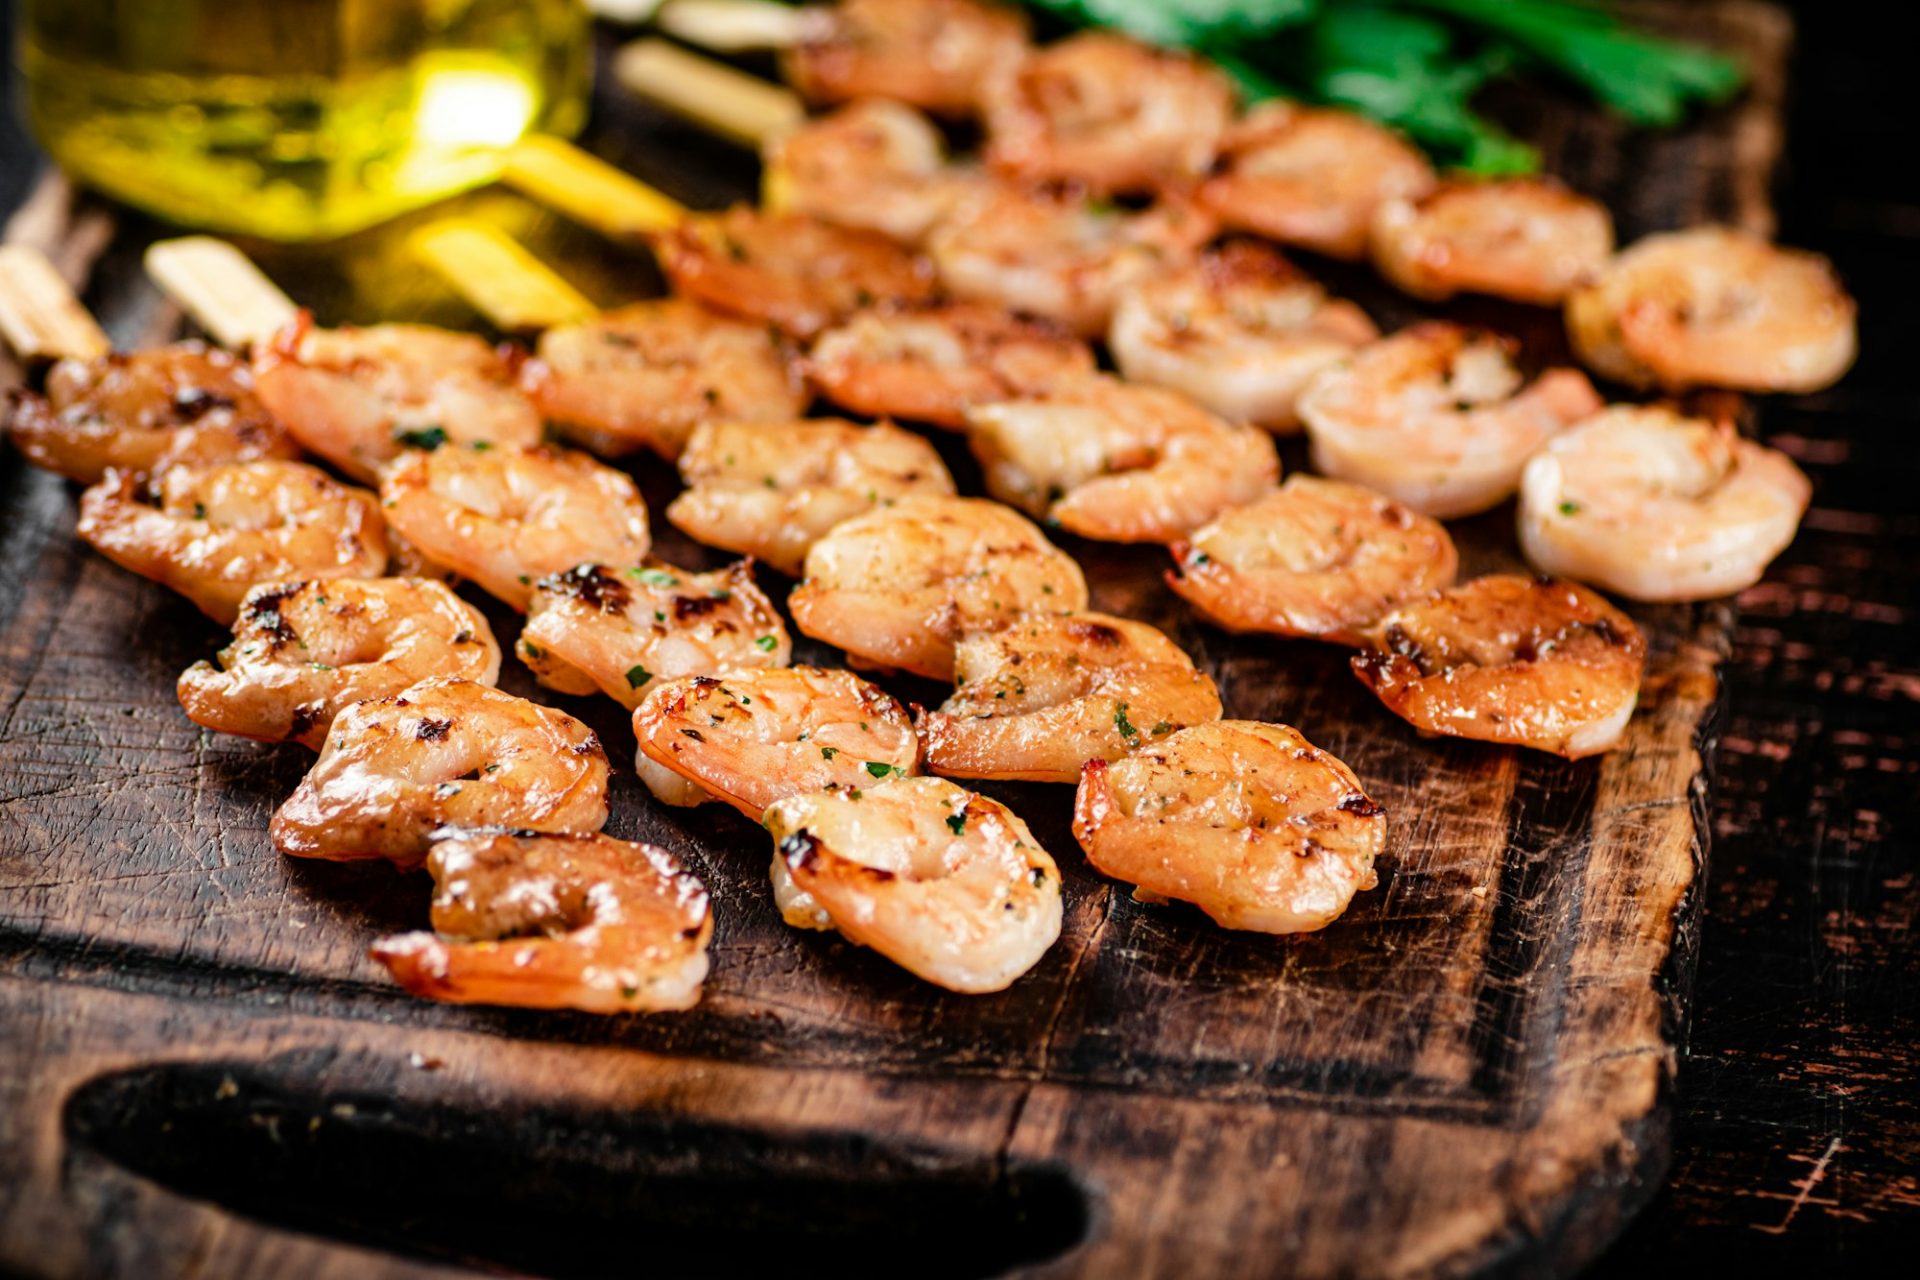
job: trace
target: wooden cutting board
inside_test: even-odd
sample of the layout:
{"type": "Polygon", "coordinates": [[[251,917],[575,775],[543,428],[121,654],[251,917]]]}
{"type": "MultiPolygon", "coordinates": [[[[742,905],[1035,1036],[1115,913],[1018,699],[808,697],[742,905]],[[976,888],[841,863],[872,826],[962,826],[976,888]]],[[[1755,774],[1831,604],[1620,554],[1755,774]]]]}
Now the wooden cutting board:
{"type": "MultiPolygon", "coordinates": [[[[266,821],[311,757],[198,732],[174,703],[174,676],[217,646],[219,632],[182,601],[111,566],[74,541],[75,490],[0,454],[0,1270],[47,1276],[273,1275],[393,1277],[455,1272],[734,1274],[774,1251],[800,1273],[1300,1276],[1564,1272],[1594,1255],[1656,1187],[1668,1157],[1669,1094],[1690,979],[1717,680],[1731,625],[1725,605],[1634,609],[1653,646],[1648,681],[1624,751],[1579,764],[1471,744],[1421,741],[1372,702],[1331,647],[1229,636],[1196,623],[1162,585],[1160,553],[1072,543],[1099,607],[1162,625],[1216,676],[1231,716],[1286,721],[1352,764],[1392,817],[1380,885],[1324,934],[1287,939],[1223,932],[1191,909],[1144,906],[1088,870],[1069,833],[1069,787],[989,787],[1023,815],[1064,866],[1067,910],[1061,942],[1014,990],[981,999],[944,994],[844,941],[786,929],[770,902],[765,834],[728,810],[663,811],[623,772],[609,831],[674,848],[712,888],[718,921],[706,1000],[690,1015],[621,1018],[438,1006],[402,996],[363,952],[375,936],[424,924],[425,876],[281,859],[268,847],[266,821]]],[[[1502,108],[1567,180],[1609,200],[1625,236],[1712,218],[1766,228],[1788,25],[1770,6],[1722,3],[1646,11],[1747,57],[1756,83],[1744,101],[1677,135],[1637,137],[1549,90],[1518,92],[1502,108]]],[[[49,182],[8,232],[52,251],[124,347],[173,337],[180,321],[138,277],[138,250],[156,231],[49,182]]],[[[473,321],[396,250],[400,227],[317,254],[262,251],[271,270],[323,319],[473,321]]],[[[745,195],[755,165],[671,121],[607,100],[593,147],[697,205],[745,195]]],[[[605,303],[652,290],[646,256],[613,251],[501,192],[462,202],[509,225],[605,303]]],[[[1509,511],[1458,526],[1469,571],[1513,566],[1509,511]]],[[[1516,330],[1545,358],[1559,341],[1554,317],[1476,303],[1453,313],[1516,330]]],[[[619,764],[633,741],[616,707],[540,693],[593,723],[619,764]]],[[[1391,325],[1415,314],[1354,270],[1332,275],[1391,325]]],[[[692,566],[718,562],[661,523],[662,553],[692,566]]],[[[656,517],[672,487],[664,466],[638,464],[656,517]]],[[[896,691],[927,703],[941,691],[905,680],[896,691]]],[[[796,659],[833,662],[835,654],[803,642],[796,659]]]]}

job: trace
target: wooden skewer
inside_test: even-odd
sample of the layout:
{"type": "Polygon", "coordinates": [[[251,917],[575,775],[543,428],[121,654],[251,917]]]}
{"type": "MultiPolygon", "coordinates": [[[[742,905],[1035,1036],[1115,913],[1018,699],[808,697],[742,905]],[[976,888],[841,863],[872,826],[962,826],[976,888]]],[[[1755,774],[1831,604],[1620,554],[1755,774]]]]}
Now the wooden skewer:
{"type": "Polygon", "coordinates": [[[0,334],[24,364],[68,358],[91,360],[109,353],[112,344],[52,264],[42,253],[23,244],[0,245],[0,334]]]}
{"type": "Polygon", "coordinates": [[[615,240],[636,239],[649,232],[667,229],[686,217],[686,209],[679,203],[577,147],[556,138],[542,136],[526,139],[510,152],[502,179],[509,185],[565,215],[615,240]]]}
{"type": "Polygon", "coordinates": [[[143,263],[154,282],[221,345],[237,350],[266,341],[296,318],[298,307],[234,245],[214,237],[196,236],[156,243],[148,249],[143,263]]]}
{"type": "Polygon", "coordinates": [[[805,107],[797,95],[787,89],[662,40],[649,38],[636,41],[619,50],[614,65],[616,79],[629,91],[752,148],[805,119],[805,107]]]}
{"type": "Polygon", "coordinates": [[[785,49],[798,44],[805,38],[811,17],[804,8],[762,0],[667,0],[654,15],[655,25],[666,33],[703,48],[723,53],[785,49]]]}
{"type": "Polygon", "coordinates": [[[409,237],[410,248],[442,279],[501,330],[513,332],[534,331],[589,319],[598,312],[592,303],[513,238],[492,225],[471,219],[449,218],[424,226],[409,237]]]}

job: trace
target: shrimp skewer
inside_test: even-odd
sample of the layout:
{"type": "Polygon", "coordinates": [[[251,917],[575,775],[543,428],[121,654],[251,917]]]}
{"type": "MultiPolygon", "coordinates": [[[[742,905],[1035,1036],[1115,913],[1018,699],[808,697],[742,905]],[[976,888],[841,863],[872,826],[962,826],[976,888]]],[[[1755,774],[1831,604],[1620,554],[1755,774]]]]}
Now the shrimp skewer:
{"type": "Polygon", "coordinates": [[[435,840],[426,859],[436,887],[432,910],[433,932],[385,937],[368,951],[411,993],[435,1000],[602,1013],[676,1011],[697,1005],[709,966],[707,951],[713,925],[707,889],[661,848],[598,835],[490,831],[449,831],[435,840]]]}
{"type": "Polygon", "coordinates": [[[1224,417],[1281,432],[1298,430],[1297,400],[1315,375],[1378,337],[1378,330],[1359,306],[1326,296],[1325,290],[1269,247],[1236,239],[1203,255],[1195,265],[1148,278],[1121,290],[1109,333],[1109,345],[1121,374],[1130,381],[1177,390],[1224,417]]]}
{"type": "Polygon", "coordinates": [[[776,843],[773,870],[776,899],[789,923],[800,927],[833,928],[934,984],[965,994],[1004,990],[1035,964],[1058,937],[1062,915],[1059,871],[1022,821],[1004,806],[938,778],[888,778],[860,790],[817,791],[786,797],[766,809],[764,823],[776,843]]]}
{"type": "Polygon", "coordinates": [[[435,832],[444,827],[499,827],[581,834],[597,832],[607,820],[608,760],[593,732],[571,716],[458,677],[423,680],[397,695],[356,703],[337,714],[317,760],[271,821],[273,846],[284,855],[334,860],[387,859],[402,867],[416,866],[427,856],[435,832]]]}
{"type": "Polygon", "coordinates": [[[1584,375],[1573,369],[1552,369],[1527,386],[1512,360],[1513,343],[1494,334],[1441,322],[1427,322],[1411,327],[1357,352],[1350,361],[1321,373],[1299,403],[1316,467],[1326,475],[1370,487],[1432,517],[1451,518],[1477,513],[1512,495],[1527,459],[1556,432],[1601,409],[1600,398],[1584,375]]]}
{"type": "Polygon", "coordinates": [[[336,578],[316,581],[267,584],[254,588],[242,602],[231,643],[218,654],[217,663],[197,662],[181,675],[176,691],[189,719],[207,728],[272,742],[295,741],[319,751],[336,714],[359,701],[393,695],[432,675],[456,676],[489,686],[497,680],[502,655],[485,617],[440,582],[401,578],[375,579],[336,578]]]}
{"type": "Polygon", "coordinates": [[[935,678],[952,678],[956,637],[971,623],[1031,611],[1071,611],[1086,607],[1086,583],[1076,562],[1053,546],[1031,522],[995,502],[968,498],[911,497],[838,525],[808,551],[805,577],[788,598],[789,608],[801,632],[845,649],[853,665],[906,670],[935,678]]]}
{"type": "Polygon", "coordinates": [[[387,469],[381,487],[384,507],[393,526],[430,561],[473,581],[512,607],[525,612],[537,580],[583,563],[638,563],[650,548],[647,511],[631,478],[580,453],[547,447],[497,449],[475,445],[411,451],[387,469]]]}
{"type": "Polygon", "coordinates": [[[1556,437],[1528,463],[1522,482],[1518,522],[1521,545],[1530,563],[1544,572],[1567,575],[1641,601],[1688,601],[1733,594],[1757,582],[1769,564],[1792,540],[1812,495],[1809,480],[1785,454],[1742,439],[1731,423],[1689,419],[1667,409],[1618,406],[1556,437]]]}
{"type": "Polygon", "coordinates": [[[775,424],[712,423],[696,431],[680,461],[681,477],[689,487],[667,508],[667,519],[700,542],[753,556],[790,577],[800,575],[808,550],[821,537],[846,520],[913,495],[952,495],[954,483],[939,455],[924,438],[883,422],[869,427],[831,418],[775,424]]]}
{"type": "Polygon", "coordinates": [[[850,672],[804,667],[739,671],[724,678],[694,677],[656,684],[633,717],[642,774],[663,769],[693,785],[693,801],[720,799],[758,823],[766,807],[785,797],[823,790],[855,791],[885,778],[919,773],[921,743],[906,712],[895,699],[850,672]]]}
{"type": "Polygon", "coordinates": [[[581,323],[547,330],[540,338],[536,357],[522,368],[522,383],[541,415],[565,435],[604,457],[646,448],[670,460],[678,457],[696,426],[713,421],[778,421],[800,415],[807,401],[786,343],[763,326],[722,315],[685,299],[658,299],[631,304],[581,323]]]}
{"type": "Polygon", "coordinates": [[[1395,713],[1424,733],[1524,746],[1576,759],[1612,750],[1619,743],[1636,703],[1644,667],[1645,641],[1632,621],[1596,594],[1576,584],[1554,579],[1498,575],[1478,579],[1388,614],[1375,628],[1368,647],[1351,660],[1354,673],[1395,713]]]}
{"type": "Polygon", "coordinates": [[[367,328],[317,329],[305,313],[255,356],[252,372],[260,400],[300,443],[358,480],[374,481],[383,465],[409,446],[432,448],[443,442],[528,447],[539,443],[544,432],[539,414],[517,387],[513,363],[478,337],[424,326],[395,324],[367,328]]]}
{"type": "Polygon", "coordinates": [[[955,651],[956,694],[921,720],[929,770],[952,777],[1073,783],[1088,759],[1116,760],[1180,729],[1220,718],[1221,703],[1215,684],[1166,636],[1146,624],[1108,615],[1084,612],[1011,618],[963,633],[955,651]]]}
{"type": "Polygon", "coordinates": [[[543,685],[571,695],[602,693],[633,711],[658,680],[787,665],[792,645],[782,619],[754,581],[751,562],[742,561],[714,573],[694,573],[655,561],[628,567],[585,564],[537,581],[517,652],[543,685]]]}
{"type": "Polygon", "coordinates": [[[1646,237],[1618,254],[1592,281],[1567,296],[1566,324],[1576,352],[1591,369],[1629,385],[1680,390],[1702,385],[1785,392],[1811,392],[1832,384],[1851,366],[1857,352],[1856,305],[1824,257],[1778,246],[1752,234],[1725,227],[1710,226],[1646,237]]]}
{"type": "Polygon", "coordinates": [[[763,202],[770,211],[799,213],[853,229],[877,232],[901,244],[915,245],[965,198],[979,189],[986,180],[979,170],[950,164],[939,131],[922,115],[896,100],[863,99],[775,136],[763,147],[763,202]]]}
{"type": "Polygon", "coordinates": [[[804,365],[809,378],[827,398],[852,411],[874,417],[893,417],[964,431],[968,410],[979,405],[1017,398],[1093,373],[1096,361],[1086,343],[1045,322],[1019,318],[997,307],[964,303],[946,303],[920,307],[882,307],[859,313],[817,338],[804,365]]]}
{"type": "Polygon", "coordinates": [[[986,474],[987,489],[998,498],[1083,537],[1116,542],[1173,542],[1231,508],[1253,500],[1278,483],[1280,467],[1272,438],[1258,429],[1226,422],[1176,393],[1090,376],[1023,400],[979,407],[970,413],[969,441],[986,474]]]}
{"type": "Polygon", "coordinates": [[[1383,809],[1366,795],[1353,771],[1285,725],[1224,721],[1187,729],[1115,763],[1089,761],[1076,798],[1074,833],[1097,870],[1137,886],[1135,897],[1147,901],[1173,899],[1191,902],[1226,928],[1285,934],[1322,929],[1343,913],[1356,893],[1377,886],[1374,863],[1385,846],[1386,822],[1383,809]]]}
{"type": "Polygon", "coordinates": [[[969,0],[844,0],[832,6],[804,10],[802,38],[781,58],[784,77],[805,97],[815,102],[834,103],[869,98],[896,100],[939,115],[966,116],[975,112],[985,84],[1027,54],[1029,29],[1025,17],[1012,7],[969,0]]]}
{"type": "Polygon", "coordinates": [[[1177,567],[1167,575],[1167,584],[1206,617],[1227,630],[1313,638],[1359,646],[1367,630],[1393,608],[1452,585],[1458,565],[1457,551],[1442,524],[1360,486],[1295,474],[1279,490],[1244,507],[1235,508],[1170,549],[1177,567]]]}
{"type": "Polygon", "coordinates": [[[386,527],[374,494],[342,485],[311,465],[264,458],[202,467],[175,466],[150,479],[114,470],[81,496],[78,535],[116,564],[179,592],[217,622],[231,625],[247,592],[260,583],[331,577],[377,578],[388,561],[386,527]]]}

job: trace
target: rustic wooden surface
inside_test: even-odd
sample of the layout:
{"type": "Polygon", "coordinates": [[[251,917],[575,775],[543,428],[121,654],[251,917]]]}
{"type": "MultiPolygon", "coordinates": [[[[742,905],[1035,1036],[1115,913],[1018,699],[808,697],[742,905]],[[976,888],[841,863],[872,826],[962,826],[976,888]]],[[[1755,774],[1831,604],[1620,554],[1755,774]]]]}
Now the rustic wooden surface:
{"type": "MultiPolygon", "coordinates": [[[[1068,931],[1059,950],[1017,991],[987,1002],[938,997],[849,948],[784,932],[765,903],[763,849],[732,818],[654,818],[629,785],[613,829],[688,848],[725,907],[709,1004],[695,1019],[625,1022],[422,1007],[398,998],[357,955],[368,934],[418,920],[426,888],[390,875],[282,864],[264,848],[264,816],[299,774],[302,757],[189,734],[170,700],[171,675],[210,646],[213,631],[179,603],[139,588],[70,544],[71,494],[12,462],[0,482],[5,564],[32,569],[0,586],[0,798],[8,809],[0,1009],[26,1059],[0,1097],[23,1141],[0,1145],[0,1181],[0,1261],[55,1273],[330,1267],[362,1275],[371,1261],[183,1203],[163,1186],[323,1235],[555,1272],[583,1270],[647,1231],[699,1248],[747,1249],[814,1209],[847,1226],[846,1190],[874,1208],[848,1265],[884,1264],[887,1244],[947,1223],[955,1274],[1049,1256],[1091,1234],[1061,1265],[1083,1273],[1453,1268],[1502,1259],[1531,1268],[1587,1257],[1648,1188],[1665,1154],[1664,1098],[1685,973],[1696,841],[1686,783],[1726,619],[1714,610],[1648,614],[1662,640],[1660,669],[1630,755],[1583,767],[1410,741],[1366,705],[1331,655],[1302,646],[1249,646],[1188,625],[1132,555],[1094,554],[1102,603],[1163,622],[1221,673],[1232,712],[1284,717],[1354,762],[1396,813],[1398,845],[1381,890],[1327,937],[1283,944],[1219,935],[1187,913],[1142,910],[1082,872],[1064,830],[1064,791],[1006,789],[1070,866],[1068,931]],[[474,1186],[473,1160],[502,1167],[507,1185],[474,1186]],[[504,1216],[554,1231],[486,1230],[504,1216]]],[[[1541,120],[1569,175],[1615,198],[1629,233],[1704,213],[1758,218],[1767,102],[1620,164],[1595,123],[1541,120]],[[1648,171],[1689,176],[1663,196],[1630,178],[1648,171]]],[[[92,296],[126,342],[172,330],[172,316],[138,288],[123,241],[102,260],[92,296]]],[[[57,239],[81,269],[108,237],[90,213],[70,228],[56,192],[25,232],[57,239]]],[[[434,310],[430,295],[393,303],[404,276],[385,272],[378,307],[434,310]]],[[[1468,533],[1482,553],[1504,541],[1492,520],[1468,533]]],[[[646,136],[623,158],[648,173],[646,136]]],[[[560,232],[556,257],[591,252],[560,232]]]]}

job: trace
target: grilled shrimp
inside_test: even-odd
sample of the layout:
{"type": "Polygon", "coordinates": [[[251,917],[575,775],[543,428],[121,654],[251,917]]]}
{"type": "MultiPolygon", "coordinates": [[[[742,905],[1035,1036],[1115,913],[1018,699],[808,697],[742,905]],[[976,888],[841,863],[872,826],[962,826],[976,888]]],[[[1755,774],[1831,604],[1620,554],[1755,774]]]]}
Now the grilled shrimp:
{"type": "Polygon", "coordinates": [[[1496,505],[1514,492],[1524,462],[1554,434],[1603,407],[1587,377],[1573,369],[1550,369],[1527,387],[1512,360],[1512,342],[1490,332],[1430,321],[1414,326],[1358,351],[1351,360],[1320,375],[1299,402],[1316,468],[1326,474],[1373,488],[1433,517],[1450,518],[1472,514],[1496,505]]]}
{"type": "Polygon", "coordinates": [[[114,563],[181,593],[217,622],[232,624],[244,596],[256,584],[312,578],[380,576],[387,563],[386,530],[376,498],[370,492],[341,484],[316,468],[296,462],[267,458],[201,467],[173,467],[150,479],[114,470],[82,495],[77,534],[114,563]]]}
{"type": "Polygon", "coordinates": [[[1376,627],[1367,648],[1350,660],[1357,676],[1393,711],[1424,733],[1525,746],[1575,759],[1608,751],[1619,743],[1636,703],[1644,664],[1645,642],[1634,623],[1593,591],[1563,580],[1500,575],[1481,578],[1389,613],[1376,627]]]}
{"type": "Polygon", "coordinates": [[[271,840],[281,854],[335,860],[386,858],[403,867],[414,867],[427,855],[434,831],[442,827],[500,827],[583,834],[599,831],[608,817],[608,760],[592,730],[571,716],[464,678],[432,678],[394,695],[357,703],[338,712],[315,764],[271,820],[271,840]]]}
{"type": "Polygon", "coordinates": [[[884,307],[861,312],[817,338],[804,365],[811,380],[827,398],[852,411],[874,417],[894,417],[962,431],[969,407],[1019,397],[1093,372],[1096,364],[1088,345],[1051,324],[1015,316],[996,306],[947,303],[921,307],[884,307]]]}
{"type": "Polygon", "coordinates": [[[522,382],[541,414],[564,435],[607,457],[647,448],[670,460],[677,457],[695,426],[711,420],[766,421],[795,417],[804,409],[807,398],[785,342],[761,325],[722,315],[685,299],[655,299],[632,304],[577,324],[550,329],[540,339],[537,358],[522,368],[522,382]]]}
{"type": "Polygon", "coordinates": [[[810,9],[803,39],[782,56],[782,73],[795,89],[812,101],[830,103],[870,97],[900,101],[940,115],[965,116],[975,112],[983,83],[1003,67],[1020,60],[1028,51],[1028,25],[1024,15],[1010,7],[969,0],[842,0],[836,6],[810,9]]]}
{"type": "Polygon", "coordinates": [[[1352,769],[1286,725],[1225,720],[1181,731],[1118,762],[1089,761],[1076,796],[1074,831],[1089,860],[1102,873],[1135,885],[1137,900],[1191,902],[1225,928],[1282,935],[1325,928],[1346,910],[1356,892],[1377,886],[1374,863],[1384,847],[1387,825],[1383,809],[1367,796],[1352,769]]]}
{"type": "Polygon", "coordinates": [[[1727,227],[1711,226],[1649,236],[1616,255],[1592,281],[1568,295],[1565,321],[1576,352],[1596,372],[1633,386],[1679,390],[1702,385],[1785,392],[1810,392],[1832,384],[1851,366],[1857,351],[1856,306],[1825,257],[1776,245],[1756,235],[1727,227]]]}
{"type": "Polygon", "coordinates": [[[1688,418],[1666,408],[1621,406],[1605,411],[1556,438],[1529,462],[1523,475],[1519,513],[1520,542],[1529,562],[1544,572],[1567,575],[1640,601],[1687,601],[1732,594],[1757,582],[1768,564],[1791,542],[1812,495],[1809,480],[1785,454],[1741,438],[1731,423],[1688,418]]]}
{"type": "Polygon", "coordinates": [[[263,457],[295,459],[300,452],[258,399],[248,365],[226,352],[195,341],[135,354],[111,354],[96,360],[61,360],[47,372],[44,396],[16,391],[7,430],[15,446],[28,461],[83,484],[97,484],[109,469],[140,473],[156,472],[174,464],[201,465],[263,457]]]}
{"type": "Polygon", "coordinates": [[[1063,615],[1032,615],[996,621],[964,632],[956,646],[954,695],[920,722],[930,772],[963,778],[1075,783],[1088,759],[1115,760],[1183,728],[1220,718],[1221,702],[1215,685],[1170,638],[1147,624],[1103,614],[1083,612],[1063,615]]]}
{"type": "Polygon", "coordinates": [[[1370,221],[1382,201],[1421,196],[1437,181],[1425,157],[1393,131],[1349,111],[1307,107],[1277,99],[1254,107],[1228,131],[1223,142],[1219,172],[1200,186],[1198,196],[1202,206],[1230,227],[1339,258],[1356,259],[1365,256],[1370,221]]]}
{"type": "Polygon", "coordinates": [[[484,616],[440,582],[405,578],[329,580],[263,584],[245,596],[230,644],[212,662],[198,661],[180,676],[176,692],[189,719],[209,729],[272,742],[296,741],[318,751],[336,714],[356,702],[396,694],[423,679],[437,675],[456,676],[489,686],[497,681],[502,653],[484,616]]]}
{"type": "Polygon", "coordinates": [[[900,669],[939,679],[953,676],[954,642],[967,623],[994,616],[1046,610],[1074,611],[1087,606],[1087,586],[1076,562],[1052,545],[1034,524],[1000,504],[981,499],[915,496],[844,522],[814,544],[807,556],[804,577],[787,602],[801,632],[843,648],[856,666],[900,669]]]}
{"type": "Polygon", "coordinates": [[[544,431],[539,413],[517,387],[512,363],[478,337],[425,326],[396,323],[365,328],[317,329],[304,314],[255,355],[253,371],[260,400],[301,444],[358,480],[374,481],[383,465],[410,445],[430,448],[444,441],[510,446],[539,444],[544,431]]]}
{"type": "Polygon", "coordinates": [[[1370,318],[1354,303],[1328,297],[1323,289],[1269,246],[1237,239],[1207,253],[1192,266],[1148,278],[1121,290],[1109,333],[1109,347],[1120,371],[1128,380],[1176,390],[1225,417],[1280,432],[1298,429],[1297,399],[1314,375],[1379,336],[1370,318]]]}
{"type": "Polygon", "coordinates": [[[774,137],[764,150],[764,206],[772,211],[797,213],[846,227],[877,232],[903,244],[918,244],[930,229],[985,180],[979,170],[950,164],[940,132],[925,116],[897,101],[866,98],[774,137]]]}
{"type": "Polygon", "coordinates": [[[1111,32],[1089,31],[1064,39],[1009,66],[987,83],[984,95],[985,157],[990,166],[1021,184],[1072,183],[1097,193],[1137,193],[1201,178],[1212,163],[1235,108],[1233,87],[1220,70],[1196,56],[1157,49],[1111,32]]]}
{"type": "Polygon", "coordinates": [[[1459,562],[1455,548],[1443,525],[1371,490],[1337,481],[1295,474],[1278,491],[1225,514],[1171,549],[1177,568],[1166,576],[1170,586],[1207,618],[1230,631],[1271,633],[1359,646],[1366,630],[1393,608],[1452,585],[1459,562]]]}
{"type": "Polygon", "coordinates": [[[927,248],[947,289],[958,298],[1052,320],[1085,337],[1104,334],[1119,292],[1125,285],[1188,262],[1211,237],[1216,224],[1189,204],[1174,197],[1140,212],[1096,203],[1077,193],[996,188],[964,203],[929,235],[927,248]]]}
{"type": "Polygon", "coordinates": [[[657,680],[788,664],[792,645],[783,621],[755,582],[750,560],[710,573],[696,573],[654,561],[630,567],[584,564],[537,581],[516,653],[543,685],[571,695],[604,693],[632,711],[657,680]]]}
{"type": "Polygon", "coordinates": [[[681,476],[688,486],[667,509],[668,520],[702,543],[749,555],[790,576],[799,576],[811,544],[842,521],[913,494],[951,495],[955,485],[939,455],[924,438],[886,423],[862,426],[840,420],[822,419],[778,424],[713,423],[698,429],[680,461],[681,476]]]}
{"type": "Polygon", "coordinates": [[[772,868],[776,898],[787,921],[799,927],[835,928],[931,983],[965,994],[1004,990],[1037,963],[1059,935],[1062,917],[1059,869],[1019,817],[999,803],[935,777],[891,778],[860,790],[819,791],[790,796],[768,806],[763,820],[777,845],[772,868]]]}
{"type": "Polygon", "coordinates": [[[767,806],[787,796],[821,790],[856,790],[888,777],[918,773],[921,743],[906,712],[895,699],[849,671],[804,667],[733,672],[723,679],[703,676],[656,683],[633,717],[643,776],[652,765],[692,784],[698,800],[713,798],[729,804],[757,822],[767,806]]]}
{"type": "Polygon", "coordinates": [[[711,904],[706,888],[664,849],[596,834],[543,834],[512,831],[460,831],[435,839],[426,861],[436,887],[432,908],[433,930],[383,938],[368,951],[413,995],[450,1002],[611,1013],[685,1010],[697,1004],[709,966],[707,948],[712,932],[711,904]]]}
{"type": "Polygon", "coordinates": [[[859,309],[884,301],[922,301],[932,296],[935,285],[931,264],[877,232],[848,229],[796,213],[769,214],[741,204],[721,213],[693,215],[654,237],[654,250],[663,271],[677,292],[721,311],[768,323],[788,334],[808,339],[859,309]]]}
{"type": "Polygon", "coordinates": [[[1371,257],[1383,276],[1407,293],[1423,299],[1443,300],[1462,292],[1491,295],[1539,305],[1558,305],[1574,287],[1593,277],[1613,254],[1613,222],[1605,206],[1548,178],[1511,178],[1499,180],[1446,182],[1426,195],[1386,200],[1374,211],[1370,233],[1371,257]]]}
{"type": "Polygon", "coordinates": [[[984,468],[987,487],[996,497],[1083,537],[1116,542],[1172,542],[1233,507],[1251,501],[1277,484],[1280,467],[1272,438],[1260,430],[1223,421],[1178,394],[1151,387],[1130,386],[1108,377],[1090,377],[1028,399],[979,407],[970,413],[969,443],[984,468]]]}
{"type": "Polygon", "coordinates": [[[580,453],[543,446],[513,449],[451,446],[429,451],[411,451],[388,468],[381,482],[383,505],[392,524],[430,560],[468,579],[515,608],[525,611],[535,581],[550,574],[588,562],[638,563],[651,545],[646,509],[631,478],[580,453]]]}

